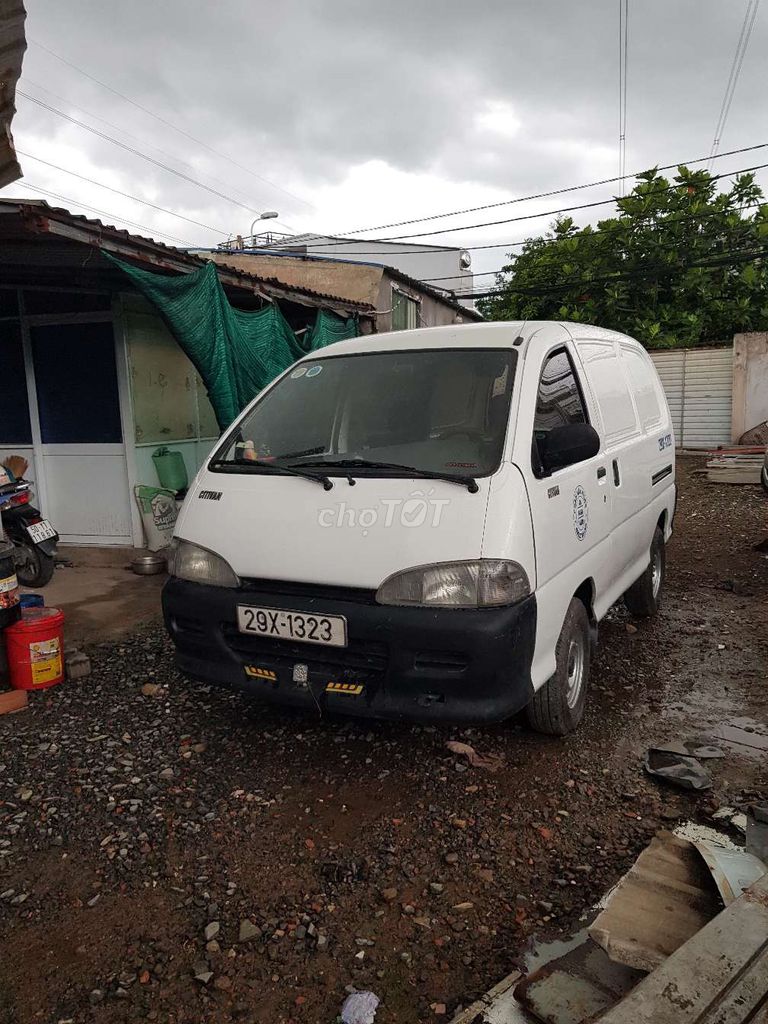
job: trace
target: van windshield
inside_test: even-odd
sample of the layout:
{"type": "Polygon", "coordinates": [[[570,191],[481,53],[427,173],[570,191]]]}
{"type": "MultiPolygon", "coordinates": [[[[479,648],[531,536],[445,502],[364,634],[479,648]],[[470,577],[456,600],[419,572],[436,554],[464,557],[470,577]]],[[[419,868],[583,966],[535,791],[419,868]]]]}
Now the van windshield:
{"type": "Polygon", "coordinates": [[[210,469],[249,470],[248,462],[318,467],[327,466],[327,474],[345,472],[338,463],[356,461],[355,475],[397,475],[397,466],[412,467],[426,473],[465,474],[470,477],[488,475],[497,469],[502,456],[517,354],[510,349],[474,349],[412,350],[329,356],[302,363],[289,372],[256,404],[219,447],[210,464],[210,469]]]}

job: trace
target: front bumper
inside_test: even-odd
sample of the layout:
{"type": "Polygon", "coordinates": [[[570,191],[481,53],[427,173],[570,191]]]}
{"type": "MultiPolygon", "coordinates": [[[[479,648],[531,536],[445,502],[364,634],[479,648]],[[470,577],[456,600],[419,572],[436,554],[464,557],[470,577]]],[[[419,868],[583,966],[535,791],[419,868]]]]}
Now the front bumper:
{"type": "Polygon", "coordinates": [[[172,578],[164,586],[162,602],[166,626],[176,646],[176,666],[187,676],[252,694],[281,704],[380,718],[454,722],[487,722],[503,720],[525,707],[533,696],[530,675],[536,628],[535,595],[512,607],[460,610],[379,606],[370,591],[348,591],[336,595],[323,588],[275,582],[251,583],[238,590],[203,585],[172,578]],[[238,632],[236,606],[248,605],[346,616],[349,642],[345,649],[248,635],[238,632]]]}

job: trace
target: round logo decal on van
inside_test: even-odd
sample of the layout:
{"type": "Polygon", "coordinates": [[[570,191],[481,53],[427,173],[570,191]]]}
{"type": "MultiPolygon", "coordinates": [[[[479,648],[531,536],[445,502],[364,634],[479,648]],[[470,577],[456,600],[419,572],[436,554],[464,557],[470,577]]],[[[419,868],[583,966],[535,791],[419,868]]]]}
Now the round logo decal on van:
{"type": "Polygon", "coordinates": [[[574,529],[577,537],[581,542],[586,534],[588,527],[588,506],[587,497],[583,487],[579,485],[575,489],[573,495],[573,515],[574,529]]]}

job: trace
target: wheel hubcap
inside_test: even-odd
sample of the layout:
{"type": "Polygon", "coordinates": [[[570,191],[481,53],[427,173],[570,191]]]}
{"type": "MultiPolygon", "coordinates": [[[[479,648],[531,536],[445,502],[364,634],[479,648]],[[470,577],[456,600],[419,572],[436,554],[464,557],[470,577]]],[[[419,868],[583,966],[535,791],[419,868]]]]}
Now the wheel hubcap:
{"type": "Polygon", "coordinates": [[[584,651],[582,639],[572,639],[569,644],[567,666],[567,690],[566,699],[569,708],[573,709],[578,702],[583,687],[584,675],[584,651]]]}
{"type": "Polygon", "coordinates": [[[652,592],[654,599],[657,598],[661,587],[662,577],[662,566],[661,553],[658,548],[654,550],[652,557],[651,576],[652,592]]]}

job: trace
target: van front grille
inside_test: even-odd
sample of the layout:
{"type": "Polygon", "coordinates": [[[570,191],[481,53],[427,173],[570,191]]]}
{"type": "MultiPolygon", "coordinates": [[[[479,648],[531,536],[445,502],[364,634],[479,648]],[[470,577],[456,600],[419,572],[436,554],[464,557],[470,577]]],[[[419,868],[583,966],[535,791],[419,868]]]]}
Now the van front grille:
{"type": "Polygon", "coordinates": [[[222,630],[225,642],[232,651],[241,656],[255,659],[262,658],[283,660],[287,663],[303,662],[318,670],[331,671],[340,671],[344,669],[381,673],[386,670],[388,659],[387,644],[369,641],[351,640],[346,648],[339,648],[315,644],[299,643],[287,640],[241,634],[234,625],[224,624],[222,630]]]}

